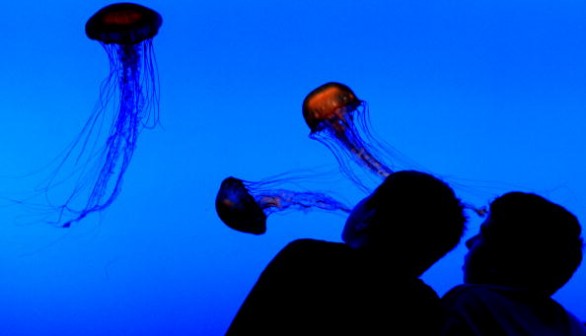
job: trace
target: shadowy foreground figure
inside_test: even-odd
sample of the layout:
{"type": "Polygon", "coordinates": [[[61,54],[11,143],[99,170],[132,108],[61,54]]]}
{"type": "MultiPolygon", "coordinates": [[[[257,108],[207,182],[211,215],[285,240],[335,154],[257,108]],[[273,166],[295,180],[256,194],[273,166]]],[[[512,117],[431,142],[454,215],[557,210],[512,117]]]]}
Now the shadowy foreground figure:
{"type": "Polygon", "coordinates": [[[457,245],[462,236],[466,220],[461,203],[449,186],[431,175],[414,171],[394,172],[370,195],[356,205],[347,220],[342,237],[346,244],[312,239],[299,239],[288,244],[269,263],[244,301],[227,331],[227,335],[337,335],[350,334],[363,335],[405,333],[415,335],[437,335],[441,326],[441,307],[439,298],[435,291],[419,279],[420,275],[457,245]]]}
{"type": "Polygon", "coordinates": [[[586,330],[580,321],[550,297],[568,282],[582,261],[583,247],[580,224],[574,215],[561,206],[532,193],[511,192],[498,197],[491,203],[489,215],[476,235],[465,242],[469,250],[464,263],[464,283],[447,292],[442,299],[447,314],[443,335],[536,335],[543,336],[586,335],[586,330]]]}

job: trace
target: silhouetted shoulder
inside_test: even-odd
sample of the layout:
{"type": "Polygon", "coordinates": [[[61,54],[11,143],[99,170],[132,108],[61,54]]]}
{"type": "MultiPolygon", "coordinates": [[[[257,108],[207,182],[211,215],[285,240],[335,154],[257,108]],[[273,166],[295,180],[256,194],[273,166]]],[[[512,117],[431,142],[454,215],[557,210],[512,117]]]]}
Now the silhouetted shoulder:
{"type": "Polygon", "coordinates": [[[335,278],[340,283],[350,280],[350,277],[354,275],[350,269],[357,264],[356,253],[349,247],[343,243],[331,242],[314,239],[297,239],[288,244],[272,259],[263,272],[264,276],[278,275],[280,280],[290,284],[292,288],[299,288],[305,290],[319,288],[321,282],[331,281],[335,278]]]}
{"type": "Polygon", "coordinates": [[[226,335],[275,335],[288,334],[294,331],[300,334],[314,334],[306,328],[313,325],[336,325],[341,313],[349,315],[354,307],[343,305],[343,298],[339,294],[353,281],[350,277],[353,251],[345,244],[312,239],[299,239],[289,243],[277,253],[264,269],[236,315],[226,335]]]}
{"type": "Polygon", "coordinates": [[[442,298],[442,304],[446,313],[446,317],[442,335],[457,335],[461,336],[472,335],[531,335],[556,336],[567,335],[586,336],[586,331],[577,318],[567,311],[558,303],[549,296],[530,291],[500,286],[480,285],[466,285],[458,285],[446,293],[442,298]]]}
{"type": "Polygon", "coordinates": [[[279,335],[283,334],[322,335],[352,334],[367,335],[391,334],[406,328],[416,335],[435,335],[438,331],[441,313],[439,298],[434,290],[418,278],[406,277],[399,272],[395,272],[391,262],[382,265],[369,262],[368,255],[364,255],[342,243],[310,239],[298,239],[286,245],[269,263],[250,292],[233,321],[227,335],[279,335]]]}
{"type": "Polygon", "coordinates": [[[326,241],[322,240],[305,238],[301,238],[292,241],[285,246],[281,251],[291,251],[289,250],[298,251],[327,251],[333,248],[340,251],[345,250],[350,251],[349,247],[342,243],[326,241]]]}

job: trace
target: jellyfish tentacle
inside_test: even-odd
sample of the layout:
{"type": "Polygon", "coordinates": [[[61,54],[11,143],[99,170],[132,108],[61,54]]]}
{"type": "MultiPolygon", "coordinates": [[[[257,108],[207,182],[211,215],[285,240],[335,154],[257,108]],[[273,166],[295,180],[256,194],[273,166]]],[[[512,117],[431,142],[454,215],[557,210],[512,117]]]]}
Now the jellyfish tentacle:
{"type": "Polygon", "coordinates": [[[257,196],[255,199],[259,205],[263,210],[272,209],[268,211],[282,211],[290,208],[304,210],[315,208],[332,211],[339,210],[347,212],[351,210],[344,204],[325,194],[317,192],[305,192],[282,189],[277,189],[270,191],[266,191],[261,195],[257,196]]]}
{"type": "MultiPolygon", "coordinates": [[[[336,123],[339,127],[334,128],[334,136],[340,141],[342,145],[352,153],[353,160],[360,164],[365,164],[367,168],[376,174],[385,177],[392,173],[391,169],[381,162],[371,153],[369,144],[365,142],[361,133],[357,127],[360,124],[353,123],[353,113],[359,113],[359,111],[353,111],[341,116],[340,122],[336,123]]],[[[320,132],[325,132],[328,130],[325,129],[320,132]]]]}

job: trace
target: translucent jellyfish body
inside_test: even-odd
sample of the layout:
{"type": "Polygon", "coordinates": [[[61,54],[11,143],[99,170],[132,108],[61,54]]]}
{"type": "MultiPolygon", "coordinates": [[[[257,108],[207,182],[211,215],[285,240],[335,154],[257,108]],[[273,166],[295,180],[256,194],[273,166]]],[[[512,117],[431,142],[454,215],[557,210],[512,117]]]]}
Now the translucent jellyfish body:
{"type": "Polygon", "coordinates": [[[141,5],[130,3],[116,3],[104,7],[94,14],[86,23],[85,30],[87,37],[100,43],[106,51],[109,60],[110,72],[102,84],[99,101],[96,108],[77,137],[69,148],[46,189],[51,191],[65,180],[74,180],[74,186],[63,202],[51,202],[60,211],[56,222],[65,228],[92,213],[101,211],[111,205],[121,191],[122,180],[132,158],[140,131],[145,127],[152,128],[158,124],[158,78],[152,40],[157,34],[162,23],[162,18],[158,13],[141,5]],[[110,125],[107,132],[102,129],[104,125],[110,125]]]}
{"type": "Polygon", "coordinates": [[[335,156],[342,170],[353,182],[364,190],[369,192],[387,176],[394,171],[386,161],[393,155],[390,148],[384,145],[372,135],[368,112],[368,106],[366,102],[359,99],[347,85],[335,82],[328,82],[311,91],[304,99],[302,107],[303,116],[310,129],[310,138],[318,141],[325,145],[335,156]],[[359,174],[360,170],[367,170],[372,180],[369,185],[368,178],[359,174]]]}
{"type": "Polygon", "coordinates": [[[330,211],[341,211],[348,213],[352,210],[341,202],[323,193],[294,191],[290,189],[277,188],[282,181],[277,179],[255,182],[247,181],[233,177],[223,179],[215,200],[215,206],[218,216],[228,227],[241,232],[259,235],[266,233],[266,222],[269,215],[290,209],[301,210],[309,210],[315,208],[330,211]]]}

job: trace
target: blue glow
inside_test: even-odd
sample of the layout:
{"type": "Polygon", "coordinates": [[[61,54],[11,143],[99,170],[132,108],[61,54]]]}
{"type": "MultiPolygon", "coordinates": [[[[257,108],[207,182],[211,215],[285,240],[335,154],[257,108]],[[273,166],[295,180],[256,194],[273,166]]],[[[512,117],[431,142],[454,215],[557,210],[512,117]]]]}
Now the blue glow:
{"type": "MultiPolygon", "coordinates": [[[[242,234],[221,223],[213,205],[221,180],[230,175],[256,182],[285,172],[306,171],[316,173],[304,188],[317,191],[331,191],[334,197],[352,205],[366,194],[340,171],[336,158],[322,143],[311,139],[300,108],[305,95],[318,86],[331,80],[349,85],[368,105],[372,136],[396,150],[395,162],[433,172],[449,181],[464,200],[479,206],[507,190],[533,191],[566,206],[586,224],[586,44],[584,40],[586,5],[583,1],[454,1],[447,3],[376,1],[226,1],[222,2],[148,1],[140,3],[159,12],[165,21],[154,41],[159,81],[159,124],[143,133],[134,145],[113,150],[122,159],[132,147],[132,162],[124,167],[124,182],[114,202],[107,203],[107,195],[95,204],[110,204],[106,210],[93,213],[66,230],[31,220],[29,209],[13,205],[0,206],[0,296],[2,300],[0,331],[15,335],[221,335],[263,267],[279,249],[294,238],[309,237],[339,241],[346,215],[337,211],[290,211],[270,215],[265,235],[242,234]]],[[[101,45],[85,37],[84,24],[90,16],[109,1],[7,2],[0,14],[4,32],[0,38],[6,50],[0,57],[3,121],[0,125],[0,148],[3,164],[0,169],[1,196],[15,195],[38,186],[40,174],[21,176],[49,163],[75,140],[86,123],[111,65],[101,45]]],[[[465,245],[461,245],[424,275],[425,280],[441,294],[460,281],[465,245]]],[[[583,265],[555,298],[586,321],[586,270],[583,265]]],[[[477,230],[481,219],[472,216],[465,239],[477,230]]],[[[93,149],[102,148],[110,125],[105,121],[102,136],[93,149]]],[[[65,191],[50,195],[55,205],[69,194],[65,191]]]]}

